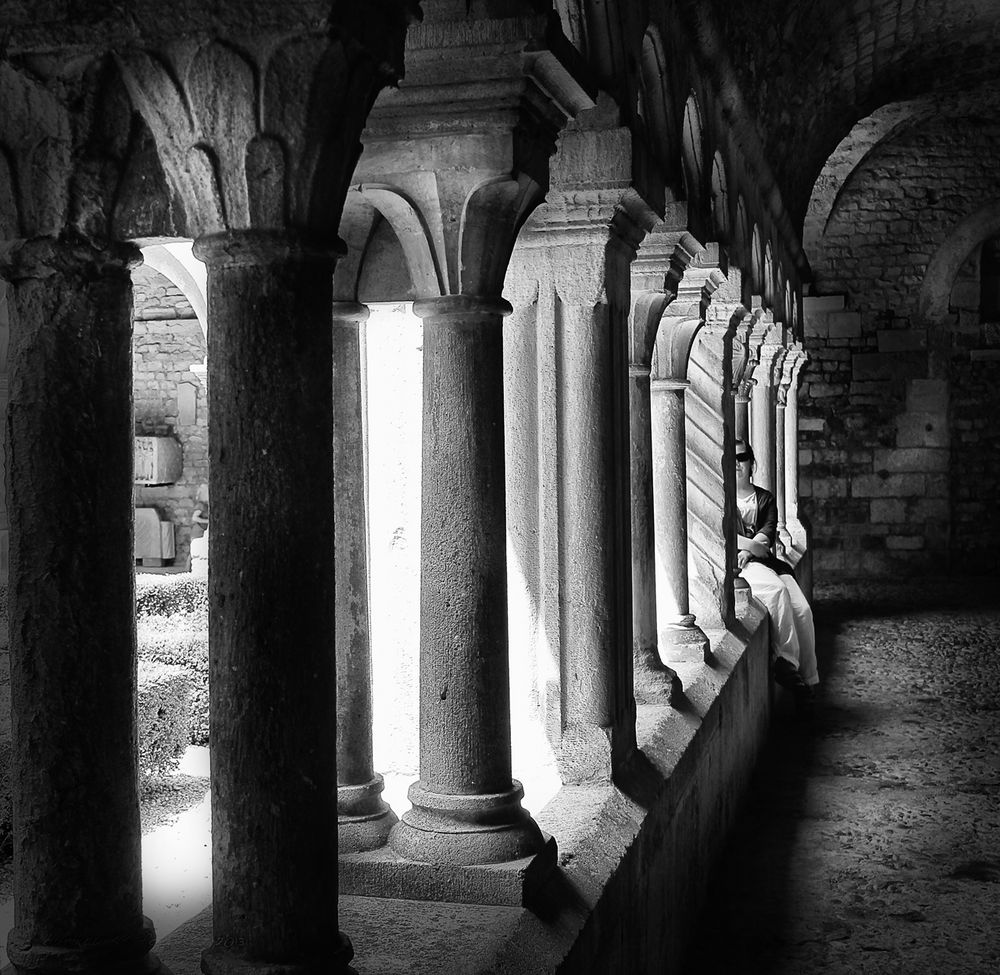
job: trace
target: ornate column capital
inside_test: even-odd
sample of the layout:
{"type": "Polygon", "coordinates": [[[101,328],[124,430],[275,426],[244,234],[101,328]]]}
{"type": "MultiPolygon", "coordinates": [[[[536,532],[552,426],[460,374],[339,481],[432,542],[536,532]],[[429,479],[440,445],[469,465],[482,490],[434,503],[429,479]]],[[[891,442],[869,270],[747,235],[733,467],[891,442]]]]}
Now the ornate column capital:
{"type": "Polygon", "coordinates": [[[125,171],[129,148],[128,113],[107,58],[81,56],[68,68],[63,58],[40,59],[27,70],[6,61],[0,64],[0,229],[0,240],[73,237],[102,249],[113,239],[112,219],[125,171]]]}
{"type": "Polygon", "coordinates": [[[417,294],[428,297],[461,294],[500,295],[517,232],[543,198],[549,183],[549,160],[566,119],[594,103],[576,77],[578,66],[565,50],[565,40],[547,17],[474,21],[475,51],[468,51],[470,24],[445,21],[415,29],[408,40],[407,75],[398,88],[385,92],[374,107],[363,135],[364,151],[353,178],[360,194],[390,223],[403,248],[417,294]]]}
{"type": "Polygon", "coordinates": [[[357,11],[338,8],[333,22],[314,25],[308,29],[194,41],[187,37],[155,49],[125,49],[117,55],[128,91],[152,132],[164,170],[184,204],[192,237],[229,231],[294,229],[326,239],[335,238],[345,193],[360,150],[359,136],[378,90],[401,74],[402,42],[413,5],[384,3],[357,11]]]}

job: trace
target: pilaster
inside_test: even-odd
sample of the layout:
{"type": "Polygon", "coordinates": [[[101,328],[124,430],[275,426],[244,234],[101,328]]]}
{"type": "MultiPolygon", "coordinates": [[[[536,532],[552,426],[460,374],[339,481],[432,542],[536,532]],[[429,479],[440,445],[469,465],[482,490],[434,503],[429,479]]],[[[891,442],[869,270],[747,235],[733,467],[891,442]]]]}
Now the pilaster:
{"type": "Polygon", "coordinates": [[[634,749],[631,522],[628,441],[630,265],[645,234],[656,220],[644,197],[628,186],[632,180],[631,137],[626,129],[573,127],[561,140],[550,194],[519,237],[518,254],[538,282],[539,308],[551,308],[555,340],[556,417],[559,449],[558,491],[561,689],[561,739],[559,763],[564,782],[609,781],[616,763],[634,749]],[[582,163],[598,159],[605,163],[600,170],[582,163]]]}

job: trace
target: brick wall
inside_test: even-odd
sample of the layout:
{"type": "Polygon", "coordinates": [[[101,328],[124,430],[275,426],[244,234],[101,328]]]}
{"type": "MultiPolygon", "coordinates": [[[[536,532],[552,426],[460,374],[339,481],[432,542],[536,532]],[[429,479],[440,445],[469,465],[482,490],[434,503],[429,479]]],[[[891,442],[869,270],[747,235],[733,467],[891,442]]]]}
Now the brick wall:
{"type": "Polygon", "coordinates": [[[204,362],[206,354],[204,334],[188,301],[165,277],[145,266],[133,272],[135,318],[133,344],[135,431],[137,435],[173,436],[181,443],[184,466],[180,480],[175,484],[156,487],[135,486],[135,506],[156,507],[161,518],[175,524],[176,565],[185,566],[189,563],[192,512],[197,508],[208,508],[203,499],[208,485],[207,391],[190,366],[204,362]]]}
{"type": "Polygon", "coordinates": [[[1000,329],[979,319],[979,251],[971,255],[954,283],[949,314],[939,321],[923,321],[918,312],[921,285],[928,265],[960,221],[996,198],[996,164],[1000,142],[1000,126],[984,124],[976,129],[946,120],[922,125],[873,150],[847,180],[817,248],[810,255],[819,296],[804,302],[806,344],[811,360],[804,374],[800,402],[801,500],[812,523],[816,573],[858,576],[929,573],[951,565],[980,571],[995,570],[1000,539],[1000,517],[995,511],[1000,488],[1000,441],[995,433],[1000,375],[1000,329]]]}

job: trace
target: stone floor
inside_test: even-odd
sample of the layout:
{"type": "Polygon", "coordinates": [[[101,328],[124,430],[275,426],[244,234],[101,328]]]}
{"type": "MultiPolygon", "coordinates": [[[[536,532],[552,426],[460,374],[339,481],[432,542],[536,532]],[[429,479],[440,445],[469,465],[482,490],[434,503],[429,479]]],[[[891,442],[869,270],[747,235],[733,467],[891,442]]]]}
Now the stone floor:
{"type": "Polygon", "coordinates": [[[984,975],[1000,971],[1000,626],[1000,579],[889,587],[829,587],[817,590],[815,602],[824,688],[816,717],[808,724],[779,713],[768,749],[725,863],[716,878],[683,975],[839,975],[984,975]]]}

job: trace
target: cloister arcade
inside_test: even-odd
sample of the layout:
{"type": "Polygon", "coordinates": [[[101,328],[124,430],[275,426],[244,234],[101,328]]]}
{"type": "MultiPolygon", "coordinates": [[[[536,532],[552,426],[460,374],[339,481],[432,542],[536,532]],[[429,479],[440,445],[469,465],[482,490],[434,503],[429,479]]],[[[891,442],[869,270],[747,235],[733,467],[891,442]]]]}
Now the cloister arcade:
{"type": "MultiPolygon", "coordinates": [[[[736,571],[734,440],[754,441],[758,483],[777,495],[781,549],[808,593],[814,572],[921,571],[942,548],[911,543],[925,528],[908,501],[886,516],[877,552],[839,522],[837,483],[871,526],[893,463],[836,441],[872,419],[913,432],[909,461],[947,464],[919,429],[943,390],[942,339],[866,337],[851,288],[816,292],[812,252],[832,282],[843,263],[836,234],[867,154],[841,142],[872,110],[904,41],[877,40],[886,72],[850,98],[830,73],[803,94],[762,68],[775,23],[814,36],[800,5],[748,27],[753,5],[518,0],[135,4],[127,17],[113,5],[54,4],[50,20],[4,0],[9,26],[0,55],[0,329],[9,346],[0,395],[7,412],[6,507],[13,745],[15,920],[7,951],[17,973],[180,970],[180,958],[212,975],[349,971],[355,941],[357,971],[643,971],[675,963],[767,728],[774,693],[768,678],[768,619],[736,571]],[[131,269],[142,259],[197,295],[200,287],[169,249],[184,240],[207,271],[206,302],[194,309],[206,328],[211,515],[209,560],[213,880],[210,939],[196,925],[162,953],[141,904],[136,773],[131,269]],[[404,303],[420,321],[422,350],[419,533],[419,767],[401,818],[385,803],[373,753],[364,361],[369,306],[404,303]],[[517,657],[561,782],[551,802],[529,813],[511,764],[511,658],[517,657]],[[821,396],[866,396],[835,370],[893,379],[893,347],[911,356],[889,419],[873,398],[824,412],[821,396]],[[815,554],[806,501],[817,503],[823,546],[815,554]],[[822,109],[822,131],[809,138],[809,111],[822,109]]],[[[925,315],[947,319],[969,254],[1000,229],[991,213],[941,223],[953,246],[926,252],[925,315]]],[[[847,49],[863,12],[891,6],[853,2],[830,34],[847,49]]],[[[875,147],[906,112],[889,108],[864,129],[875,147]]],[[[984,36],[996,37],[998,15],[965,3],[984,36]]],[[[942,20],[929,13],[909,43],[918,52],[942,20]]],[[[969,90],[993,77],[978,61],[962,70],[969,90]]],[[[971,361],[992,369],[994,345],[971,361]]]]}

